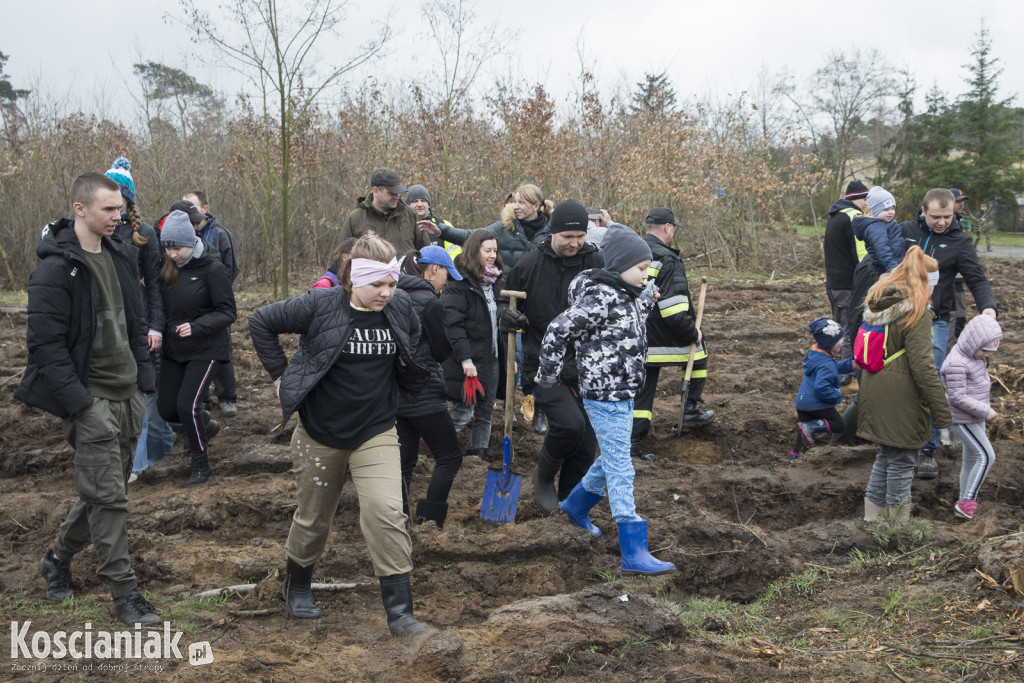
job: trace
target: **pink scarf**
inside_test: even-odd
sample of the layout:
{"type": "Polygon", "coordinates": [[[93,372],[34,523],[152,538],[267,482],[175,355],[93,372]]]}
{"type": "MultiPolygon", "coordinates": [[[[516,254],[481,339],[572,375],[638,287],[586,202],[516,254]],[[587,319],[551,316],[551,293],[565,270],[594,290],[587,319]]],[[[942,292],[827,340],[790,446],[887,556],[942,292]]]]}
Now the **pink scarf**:
{"type": "Polygon", "coordinates": [[[484,266],[485,268],[481,279],[481,283],[486,284],[493,284],[503,272],[500,269],[493,265],[484,266]]]}

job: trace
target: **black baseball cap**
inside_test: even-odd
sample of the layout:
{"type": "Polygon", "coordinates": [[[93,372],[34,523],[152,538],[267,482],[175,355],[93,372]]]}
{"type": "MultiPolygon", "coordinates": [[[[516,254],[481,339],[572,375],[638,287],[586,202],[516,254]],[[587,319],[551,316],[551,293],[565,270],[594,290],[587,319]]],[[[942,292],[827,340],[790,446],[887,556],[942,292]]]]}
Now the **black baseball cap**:
{"type": "Polygon", "coordinates": [[[969,199],[967,195],[963,194],[962,190],[955,188],[949,188],[954,197],[954,201],[956,202],[969,199]]]}
{"type": "Polygon", "coordinates": [[[402,183],[398,175],[393,169],[387,168],[377,168],[371,176],[371,187],[384,187],[393,193],[398,194],[404,193],[408,190],[402,183]]]}
{"type": "Polygon", "coordinates": [[[670,223],[678,227],[683,227],[680,223],[676,222],[673,212],[669,208],[660,207],[649,210],[650,211],[646,218],[646,223],[651,224],[661,224],[670,223]]]}
{"type": "Polygon", "coordinates": [[[192,202],[184,200],[178,200],[171,205],[169,209],[169,213],[175,211],[181,211],[187,214],[191,223],[195,225],[201,224],[206,217],[192,202]]]}

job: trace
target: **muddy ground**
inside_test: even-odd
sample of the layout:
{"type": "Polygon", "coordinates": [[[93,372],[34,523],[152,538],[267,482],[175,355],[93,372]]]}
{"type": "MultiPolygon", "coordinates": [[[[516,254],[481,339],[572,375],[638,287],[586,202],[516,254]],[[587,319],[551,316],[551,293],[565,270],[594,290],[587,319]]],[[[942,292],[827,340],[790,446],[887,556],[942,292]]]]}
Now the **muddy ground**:
{"type": "MultiPolygon", "coordinates": [[[[1019,678],[1020,601],[1003,588],[998,562],[985,564],[986,541],[1021,530],[1024,483],[1021,410],[1024,260],[986,260],[1006,334],[992,370],[1001,380],[994,392],[997,461],[983,489],[979,516],[969,524],[956,521],[951,511],[958,494],[959,449],[943,448],[938,480],[914,482],[914,516],[931,521],[931,538],[919,553],[905,537],[881,547],[861,518],[863,492],[874,455],[872,445],[817,446],[792,466],[788,460],[808,320],[829,313],[822,278],[755,281],[711,275],[704,326],[711,348],[706,404],[718,413],[712,425],[676,437],[681,373],[663,372],[650,444],[658,462],[637,464],[636,497],[639,512],[649,520],[651,549],[679,570],[653,579],[621,576],[616,531],[605,503],[592,514],[605,536],[595,540],[559,515],[544,517],[533,502],[529,478],[541,440],[522,424],[515,430],[516,469],[526,475],[516,523],[497,527],[479,519],[487,463],[469,456],[455,482],[447,527],[413,526],[415,615],[436,627],[426,637],[390,638],[359,523],[356,496],[350,484],[343,494],[326,554],[314,578],[355,583],[357,587],[318,595],[324,617],[311,623],[286,619],[275,574],[285,568],[283,547],[296,501],[287,446],[292,424],[281,429],[279,406],[242,323],[234,329],[240,410],[210,446],[217,477],[205,488],[182,490],[189,463],[182,454],[161,463],[131,486],[130,542],[135,571],[164,614],[177,615],[183,644],[209,640],[216,660],[206,667],[163,661],[161,678],[212,680],[611,680],[937,680],[1019,678]],[[196,592],[268,578],[258,593],[196,608],[196,592]]],[[[71,450],[62,440],[59,420],[22,407],[10,397],[26,362],[24,313],[0,314],[0,621],[33,619],[33,630],[117,628],[104,603],[86,599],[56,609],[47,604],[36,567],[73,500],[71,450]]],[[[103,596],[91,549],[74,558],[75,596],[103,596]]],[[[240,319],[266,300],[251,287],[239,293],[240,319]]],[[[433,461],[423,456],[415,476],[413,499],[422,494],[433,461]]],[[[499,453],[500,412],[496,412],[492,451],[499,453]]],[[[46,681],[66,674],[52,671],[23,674],[46,681]]],[[[90,676],[82,662],[69,678],[90,676]]]]}

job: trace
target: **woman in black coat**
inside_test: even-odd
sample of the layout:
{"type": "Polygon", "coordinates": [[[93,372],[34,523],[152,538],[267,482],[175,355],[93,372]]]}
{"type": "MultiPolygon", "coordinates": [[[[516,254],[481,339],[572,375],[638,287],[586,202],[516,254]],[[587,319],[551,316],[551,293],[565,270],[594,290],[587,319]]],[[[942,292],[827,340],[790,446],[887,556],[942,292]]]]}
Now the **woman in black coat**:
{"type": "Polygon", "coordinates": [[[473,425],[469,453],[482,458],[486,457],[492,426],[492,416],[499,376],[500,341],[496,321],[504,268],[496,237],[486,230],[476,230],[469,236],[454,263],[464,279],[449,284],[442,294],[448,332],[454,351],[444,367],[449,393],[454,401],[451,417],[457,431],[461,431],[473,417],[473,425]],[[475,404],[462,401],[465,380],[476,376],[483,388],[483,394],[476,396],[475,404]]]}
{"type": "Polygon", "coordinates": [[[430,378],[425,389],[415,396],[404,395],[400,400],[396,424],[400,447],[403,484],[403,505],[407,512],[413,471],[418,459],[419,442],[422,438],[433,455],[436,463],[425,497],[418,499],[415,512],[417,524],[432,520],[442,529],[448,512],[448,495],[462,463],[463,455],[448,409],[442,363],[451,356],[452,346],[447,335],[444,308],[437,295],[447,284],[450,275],[455,281],[462,279],[448,253],[441,246],[428,246],[419,251],[409,252],[404,259],[398,288],[408,294],[421,325],[422,333],[416,352],[416,362],[429,371],[430,378]]]}
{"type": "Polygon", "coordinates": [[[230,275],[214,249],[196,235],[187,214],[175,210],[166,217],[160,237],[167,256],[160,272],[161,291],[166,318],[158,395],[159,413],[165,421],[182,423],[191,458],[191,473],[183,487],[189,488],[204,484],[213,475],[208,460],[207,431],[202,408],[202,398],[217,362],[226,362],[230,357],[231,342],[228,329],[237,316],[230,275]]]}

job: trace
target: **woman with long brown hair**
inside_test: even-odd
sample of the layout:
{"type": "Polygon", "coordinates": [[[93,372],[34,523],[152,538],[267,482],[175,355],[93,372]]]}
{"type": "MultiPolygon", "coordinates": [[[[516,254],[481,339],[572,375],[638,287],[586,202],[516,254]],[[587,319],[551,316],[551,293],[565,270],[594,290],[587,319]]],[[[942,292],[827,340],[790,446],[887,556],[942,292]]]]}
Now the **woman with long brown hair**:
{"type": "Polygon", "coordinates": [[[865,299],[864,324],[884,330],[879,338],[884,340],[886,364],[878,371],[861,373],[857,435],[880,446],[865,494],[865,520],[873,521],[891,513],[906,518],[910,511],[911,488],[918,451],[931,437],[931,419],[939,429],[951,426],[952,418],[935,366],[932,353],[930,295],[938,279],[938,262],[913,245],[907,252],[902,262],[878,280],[865,299]]]}

